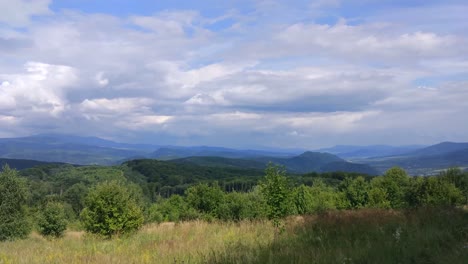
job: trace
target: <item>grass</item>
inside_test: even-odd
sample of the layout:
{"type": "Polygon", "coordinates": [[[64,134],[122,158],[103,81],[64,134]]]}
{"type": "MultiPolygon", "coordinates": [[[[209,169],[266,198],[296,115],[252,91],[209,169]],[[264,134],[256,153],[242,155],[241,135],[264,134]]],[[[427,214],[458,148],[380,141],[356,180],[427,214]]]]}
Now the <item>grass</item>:
{"type": "Polygon", "coordinates": [[[176,224],[170,223],[146,226],[136,234],[118,239],[106,240],[76,231],[68,231],[62,239],[47,240],[36,234],[32,234],[29,239],[0,243],[0,263],[186,263],[455,263],[465,263],[468,258],[468,213],[462,210],[452,209],[421,209],[412,211],[366,210],[330,212],[318,215],[301,217],[292,217],[287,220],[286,230],[275,239],[273,226],[267,221],[231,223],[194,221],[176,224]]]}
{"type": "Polygon", "coordinates": [[[287,233],[266,246],[246,247],[239,244],[228,250],[221,252],[213,253],[207,262],[212,263],[375,263],[468,263],[468,212],[460,209],[420,209],[404,211],[378,210],[363,209],[356,211],[329,212],[318,216],[305,218],[304,224],[291,227],[287,233]]]}
{"type": "Polygon", "coordinates": [[[158,225],[148,225],[135,234],[122,238],[107,240],[75,231],[68,231],[63,238],[48,241],[34,232],[28,239],[9,242],[0,243],[0,263],[65,263],[69,264],[76,263],[198,263],[203,262],[204,256],[213,251],[223,251],[233,245],[247,241],[253,245],[266,245],[272,241],[274,231],[270,223],[264,222],[218,223],[210,223],[198,221],[177,224],[171,223],[165,223],[158,225]]]}

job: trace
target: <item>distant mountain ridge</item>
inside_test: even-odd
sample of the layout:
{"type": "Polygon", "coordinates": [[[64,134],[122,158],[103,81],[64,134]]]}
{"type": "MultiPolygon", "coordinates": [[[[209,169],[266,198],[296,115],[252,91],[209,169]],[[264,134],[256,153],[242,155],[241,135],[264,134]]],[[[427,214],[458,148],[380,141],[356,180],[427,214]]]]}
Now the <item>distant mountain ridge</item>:
{"type": "Polygon", "coordinates": [[[48,162],[60,162],[84,165],[94,164],[105,165],[112,165],[117,161],[128,157],[141,155],[150,152],[143,147],[139,149],[137,145],[118,143],[94,137],[84,137],[50,134],[45,134],[27,137],[15,138],[4,138],[0,139],[0,158],[19,159],[24,159],[48,162]]]}
{"type": "Polygon", "coordinates": [[[309,151],[293,157],[260,157],[248,159],[237,159],[222,157],[190,157],[172,160],[172,162],[181,163],[189,163],[202,166],[223,167],[249,168],[256,169],[264,169],[269,162],[285,166],[288,171],[295,173],[324,172],[332,172],[337,171],[361,173],[371,175],[377,175],[378,171],[368,165],[348,162],[332,154],[327,153],[311,152],[309,151]]]}
{"type": "Polygon", "coordinates": [[[446,154],[452,152],[468,149],[468,143],[443,142],[423,148],[407,153],[406,154],[406,155],[411,156],[429,156],[446,154]]]}
{"type": "Polygon", "coordinates": [[[258,150],[240,150],[228,148],[218,147],[199,146],[191,147],[186,147],[169,146],[165,147],[162,147],[147,156],[150,158],[153,158],[165,160],[181,158],[203,156],[219,157],[232,158],[248,158],[266,156],[277,156],[282,157],[293,156],[293,153],[278,152],[258,150]]]}
{"type": "Polygon", "coordinates": [[[330,148],[325,148],[316,150],[320,152],[325,152],[333,154],[345,159],[351,159],[362,158],[377,157],[392,156],[404,154],[424,148],[426,146],[418,145],[397,146],[381,145],[358,146],[350,145],[337,145],[330,148]]]}
{"type": "Polygon", "coordinates": [[[33,160],[12,159],[8,159],[0,158],[0,170],[4,165],[8,165],[9,167],[13,169],[20,170],[31,168],[36,166],[49,165],[55,164],[56,165],[62,165],[65,163],[49,162],[45,162],[33,160]]]}
{"type": "Polygon", "coordinates": [[[200,146],[187,147],[179,146],[163,146],[147,144],[135,144],[119,143],[95,137],[85,137],[55,134],[41,134],[35,136],[15,138],[0,138],[0,158],[4,159],[70,163],[78,165],[116,165],[128,160],[139,159],[180,160],[177,162],[188,162],[211,166],[229,166],[239,168],[243,166],[248,168],[261,169],[269,161],[286,166],[291,172],[302,173],[313,171],[320,172],[338,171],[355,172],[370,174],[383,173],[389,168],[395,166],[400,166],[413,175],[432,174],[452,166],[457,166],[463,169],[468,168],[468,143],[443,142],[430,146],[424,146],[413,145],[396,147],[383,145],[363,146],[353,146],[341,145],[316,151],[307,151],[302,153],[297,150],[248,150],[243,150],[220,147],[200,146]]]}
{"type": "Polygon", "coordinates": [[[411,175],[418,175],[433,174],[442,169],[446,169],[450,167],[460,167],[463,169],[468,167],[468,143],[443,142],[438,144],[437,144],[407,153],[400,155],[387,157],[371,158],[362,161],[376,168],[381,172],[382,172],[391,167],[395,166],[399,166],[407,170],[411,175]]]}

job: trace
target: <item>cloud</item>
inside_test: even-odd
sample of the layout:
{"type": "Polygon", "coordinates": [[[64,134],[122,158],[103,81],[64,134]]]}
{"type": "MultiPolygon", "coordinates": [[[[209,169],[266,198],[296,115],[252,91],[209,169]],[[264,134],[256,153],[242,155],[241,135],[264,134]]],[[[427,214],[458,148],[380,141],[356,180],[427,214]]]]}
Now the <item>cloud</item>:
{"type": "Polygon", "coordinates": [[[7,0],[0,0],[0,23],[5,23],[11,26],[16,27],[21,27],[26,26],[31,23],[31,16],[49,15],[53,13],[48,7],[52,0],[13,0],[15,1],[7,0]]]}
{"type": "MultiPolygon", "coordinates": [[[[103,136],[120,140],[146,141],[161,144],[218,145],[240,147],[267,146],[312,148],[336,144],[387,144],[428,143],[443,140],[467,140],[468,127],[463,120],[468,98],[466,71],[468,63],[467,32],[454,24],[463,22],[461,16],[438,15],[438,22],[446,16],[449,26],[442,23],[432,31],[423,15],[434,11],[433,6],[421,6],[415,18],[404,14],[400,21],[395,10],[407,10],[401,7],[387,11],[372,5],[367,12],[355,17],[342,10],[349,4],[336,1],[323,1],[318,5],[280,1],[258,1],[243,10],[230,7],[218,14],[207,16],[205,10],[180,10],[176,8],[143,15],[137,14],[126,16],[102,13],[98,14],[66,9],[48,13],[48,1],[27,4],[16,22],[10,18],[2,18],[6,26],[0,27],[0,54],[5,55],[0,67],[0,135],[24,135],[45,132],[59,132],[103,136]],[[327,11],[336,14],[335,19],[322,20],[327,11]],[[34,19],[39,15],[47,15],[47,19],[34,19]]],[[[441,6],[442,10],[453,10],[453,5],[441,6]]]]}
{"type": "Polygon", "coordinates": [[[25,66],[25,73],[19,74],[12,74],[0,75],[0,78],[4,80],[0,87],[0,101],[2,105],[0,108],[12,113],[24,114],[28,112],[40,112],[46,114],[57,115],[64,111],[66,106],[67,101],[65,93],[67,88],[71,86],[77,79],[77,75],[75,69],[62,65],[53,65],[35,62],[28,62],[25,66]]]}

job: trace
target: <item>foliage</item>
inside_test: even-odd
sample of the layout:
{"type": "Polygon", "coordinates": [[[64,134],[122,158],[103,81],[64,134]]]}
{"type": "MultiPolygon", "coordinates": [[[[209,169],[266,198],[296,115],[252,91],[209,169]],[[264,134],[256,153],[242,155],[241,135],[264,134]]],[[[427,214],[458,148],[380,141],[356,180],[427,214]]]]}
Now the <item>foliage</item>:
{"type": "Polygon", "coordinates": [[[348,202],[348,207],[351,209],[363,208],[366,207],[369,201],[369,183],[362,177],[358,177],[354,179],[347,178],[341,183],[340,190],[342,191],[348,202]]]}
{"type": "Polygon", "coordinates": [[[38,226],[40,234],[44,236],[57,237],[62,237],[67,227],[67,218],[64,205],[62,203],[52,202],[46,204],[46,205],[41,212],[38,221],[38,226]]]}
{"type": "Polygon", "coordinates": [[[157,223],[170,221],[171,222],[175,222],[191,220],[198,218],[199,214],[194,208],[190,207],[183,197],[179,195],[174,195],[166,199],[162,199],[156,203],[152,204],[148,210],[148,222],[157,222],[157,223]]]}
{"type": "Polygon", "coordinates": [[[85,185],[82,183],[76,183],[66,190],[64,194],[64,199],[67,203],[71,205],[73,209],[77,216],[82,211],[85,206],[85,199],[87,195],[89,188],[85,185]]]}
{"type": "Polygon", "coordinates": [[[18,177],[17,171],[10,169],[6,164],[0,173],[0,241],[9,240],[26,237],[30,232],[31,228],[27,216],[27,212],[25,206],[26,205],[28,192],[24,181],[18,177]]]}
{"type": "Polygon", "coordinates": [[[215,217],[217,214],[218,207],[224,200],[224,192],[215,184],[211,186],[204,184],[199,184],[194,186],[193,186],[186,190],[186,198],[189,205],[201,213],[207,216],[215,217]]]}
{"type": "Polygon", "coordinates": [[[119,235],[134,231],[140,228],[144,220],[142,211],[129,189],[122,184],[115,181],[99,183],[97,186],[90,190],[85,202],[86,206],[81,213],[81,219],[86,231],[108,237],[119,235]]]}
{"type": "Polygon", "coordinates": [[[411,201],[413,206],[453,206],[459,204],[463,201],[463,196],[462,192],[451,183],[440,177],[428,177],[426,178],[417,178],[414,183],[411,189],[411,201]]]}
{"type": "Polygon", "coordinates": [[[462,192],[463,197],[461,203],[466,204],[468,204],[468,172],[464,172],[464,173],[458,168],[449,168],[448,170],[441,172],[440,177],[445,181],[452,184],[462,192]]]}
{"type": "Polygon", "coordinates": [[[407,204],[406,196],[408,192],[409,188],[410,178],[402,168],[394,167],[388,170],[387,170],[383,177],[383,180],[379,183],[382,183],[377,187],[381,187],[387,194],[388,200],[392,208],[404,208],[407,204]]]}
{"type": "Polygon", "coordinates": [[[284,168],[270,163],[267,167],[265,171],[265,176],[260,183],[262,193],[268,207],[268,212],[267,216],[274,221],[275,226],[279,227],[280,225],[279,220],[289,214],[292,207],[291,190],[287,177],[286,177],[284,168]]]}
{"type": "Polygon", "coordinates": [[[336,193],[332,188],[328,186],[320,179],[314,181],[314,183],[312,187],[301,185],[295,188],[293,194],[293,199],[295,206],[297,214],[310,214],[338,208],[337,207],[337,202],[338,198],[336,193]]]}

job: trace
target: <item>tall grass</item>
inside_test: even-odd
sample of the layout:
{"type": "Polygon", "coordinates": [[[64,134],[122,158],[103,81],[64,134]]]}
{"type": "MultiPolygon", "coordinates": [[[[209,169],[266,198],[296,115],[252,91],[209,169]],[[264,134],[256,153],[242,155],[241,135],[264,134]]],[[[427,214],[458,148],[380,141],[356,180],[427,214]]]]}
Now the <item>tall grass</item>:
{"type": "Polygon", "coordinates": [[[231,250],[213,253],[206,261],[210,263],[452,263],[468,263],[468,213],[462,210],[452,209],[418,209],[411,211],[373,210],[366,209],[355,211],[328,212],[314,217],[308,217],[304,220],[304,224],[294,227],[281,237],[266,246],[250,247],[240,244],[233,246],[231,250]]]}
{"type": "Polygon", "coordinates": [[[468,213],[462,210],[452,209],[420,209],[412,211],[366,210],[329,212],[318,215],[287,218],[286,231],[275,238],[273,225],[266,221],[231,223],[194,221],[176,224],[170,223],[146,226],[136,234],[116,239],[108,240],[88,235],[78,231],[68,231],[62,239],[47,240],[36,234],[32,234],[27,240],[0,243],[0,263],[186,263],[456,263],[465,263],[468,259],[468,213]]]}

